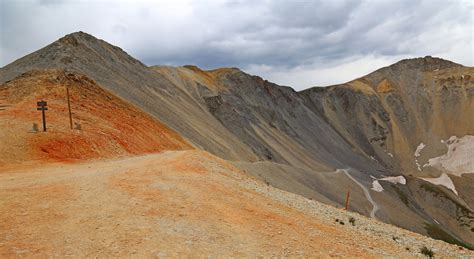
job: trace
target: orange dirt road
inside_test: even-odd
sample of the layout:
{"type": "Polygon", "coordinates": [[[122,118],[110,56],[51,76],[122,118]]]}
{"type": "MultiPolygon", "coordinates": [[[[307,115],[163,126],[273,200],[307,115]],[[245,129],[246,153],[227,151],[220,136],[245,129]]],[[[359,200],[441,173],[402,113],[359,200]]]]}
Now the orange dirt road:
{"type": "Polygon", "coordinates": [[[378,237],[366,235],[358,235],[347,226],[328,224],[317,217],[289,207],[267,195],[257,192],[258,188],[270,193],[283,192],[252,180],[228,163],[203,151],[190,150],[186,151],[174,151],[106,161],[96,161],[80,164],[56,164],[29,170],[21,169],[0,173],[0,257],[37,256],[101,256],[121,257],[126,256],[272,256],[345,256],[368,257],[376,255],[403,255],[404,247],[389,244],[378,237]]]}

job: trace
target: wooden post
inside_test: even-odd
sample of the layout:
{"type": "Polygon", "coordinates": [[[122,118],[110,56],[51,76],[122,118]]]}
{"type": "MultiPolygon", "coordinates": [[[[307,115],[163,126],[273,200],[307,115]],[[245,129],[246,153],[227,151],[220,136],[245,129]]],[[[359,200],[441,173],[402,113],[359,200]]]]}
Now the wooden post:
{"type": "Polygon", "coordinates": [[[67,86],[66,90],[67,88],[67,100],[68,106],[69,116],[70,128],[73,129],[72,115],[70,102],[69,89],[67,86]]]}
{"type": "Polygon", "coordinates": [[[42,114],[43,126],[43,130],[46,131],[46,124],[45,111],[46,110],[42,109],[42,114]]]}
{"type": "Polygon", "coordinates": [[[39,102],[37,102],[37,110],[41,110],[42,112],[43,127],[43,131],[46,131],[46,124],[45,111],[48,110],[47,106],[47,102],[46,102],[42,100],[39,102]]]}
{"type": "Polygon", "coordinates": [[[345,210],[348,210],[349,206],[350,191],[349,189],[347,192],[346,199],[345,210]]]}

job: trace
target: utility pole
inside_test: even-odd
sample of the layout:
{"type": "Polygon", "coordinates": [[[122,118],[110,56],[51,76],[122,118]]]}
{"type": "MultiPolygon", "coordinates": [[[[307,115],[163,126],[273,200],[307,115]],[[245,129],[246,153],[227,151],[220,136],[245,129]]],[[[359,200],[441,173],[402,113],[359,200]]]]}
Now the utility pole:
{"type": "Polygon", "coordinates": [[[349,206],[350,191],[349,189],[347,192],[346,199],[345,210],[348,210],[349,206]]]}
{"type": "Polygon", "coordinates": [[[69,116],[70,128],[73,129],[72,115],[71,108],[70,100],[69,89],[70,88],[66,87],[67,91],[67,100],[68,106],[69,116]]]}
{"type": "Polygon", "coordinates": [[[48,110],[47,106],[47,102],[46,102],[42,100],[39,102],[37,102],[37,110],[41,110],[42,112],[43,127],[43,131],[46,131],[46,124],[45,111],[48,110]]]}

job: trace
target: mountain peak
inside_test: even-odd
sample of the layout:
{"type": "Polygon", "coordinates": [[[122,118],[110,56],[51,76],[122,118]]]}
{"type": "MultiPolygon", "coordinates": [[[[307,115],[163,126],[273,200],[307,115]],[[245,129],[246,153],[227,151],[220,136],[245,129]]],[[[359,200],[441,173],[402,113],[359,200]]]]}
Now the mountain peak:
{"type": "Polygon", "coordinates": [[[460,65],[456,63],[445,59],[428,55],[429,56],[413,58],[408,59],[404,59],[398,62],[412,63],[423,64],[442,64],[440,63],[449,64],[453,64],[460,65]]]}
{"type": "Polygon", "coordinates": [[[412,70],[414,69],[424,71],[428,71],[438,69],[442,69],[446,68],[463,66],[459,64],[451,61],[436,57],[428,56],[423,57],[413,58],[407,59],[403,59],[387,67],[389,67],[397,70],[400,69],[408,69],[412,70]]]}
{"type": "Polygon", "coordinates": [[[10,80],[22,73],[34,69],[63,69],[72,70],[86,74],[88,71],[93,74],[98,78],[103,78],[104,73],[114,78],[110,75],[114,74],[119,77],[127,72],[132,71],[136,74],[150,73],[145,65],[131,56],[119,47],[115,46],[82,31],[78,31],[64,36],[56,41],[39,50],[19,59],[12,63],[4,67],[0,71],[0,83],[10,80]]]}
{"type": "Polygon", "coordinates": [[[52,44],[59,44],[64,46],[68,46],[77,47],[81,45],[85,47],[89,47],[96,48],[100,46],[110,49],[116,50],[120,52],[124,52],[126,54],[121,48],[111,44],[90,34],[86,33],[82,31],[78,31],[78,32],[71,33],[66,35],[59,39],[55,42],[52,44]]]}
{"type": "Polygon", "coordinates": [[[58,42],[66,44],[69,44],[74,46],[78,46],[80,41],[89,41],[87,42],[100,41],[97,38],[87,33],[80,31],[72,33],[66,35],[58,40],[58,42]]]}

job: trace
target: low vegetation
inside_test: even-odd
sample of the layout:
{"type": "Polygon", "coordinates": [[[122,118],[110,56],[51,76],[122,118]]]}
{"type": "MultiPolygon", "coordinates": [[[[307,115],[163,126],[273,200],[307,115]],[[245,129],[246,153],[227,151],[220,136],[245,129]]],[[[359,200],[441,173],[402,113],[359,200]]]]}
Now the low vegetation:
{"type": "Polygon", "coordinates": [[[355,226],[355,218],[354,217],[350,217],[349,220],[350,223],[354,226],[355,226]]]}
{"type": "Polygon", "coordinates": [[[434,256],[434,252],[430,249],[425,246],[421,248],[420,251],[422,254],[430,258],[433,258],[434,256]]]}

